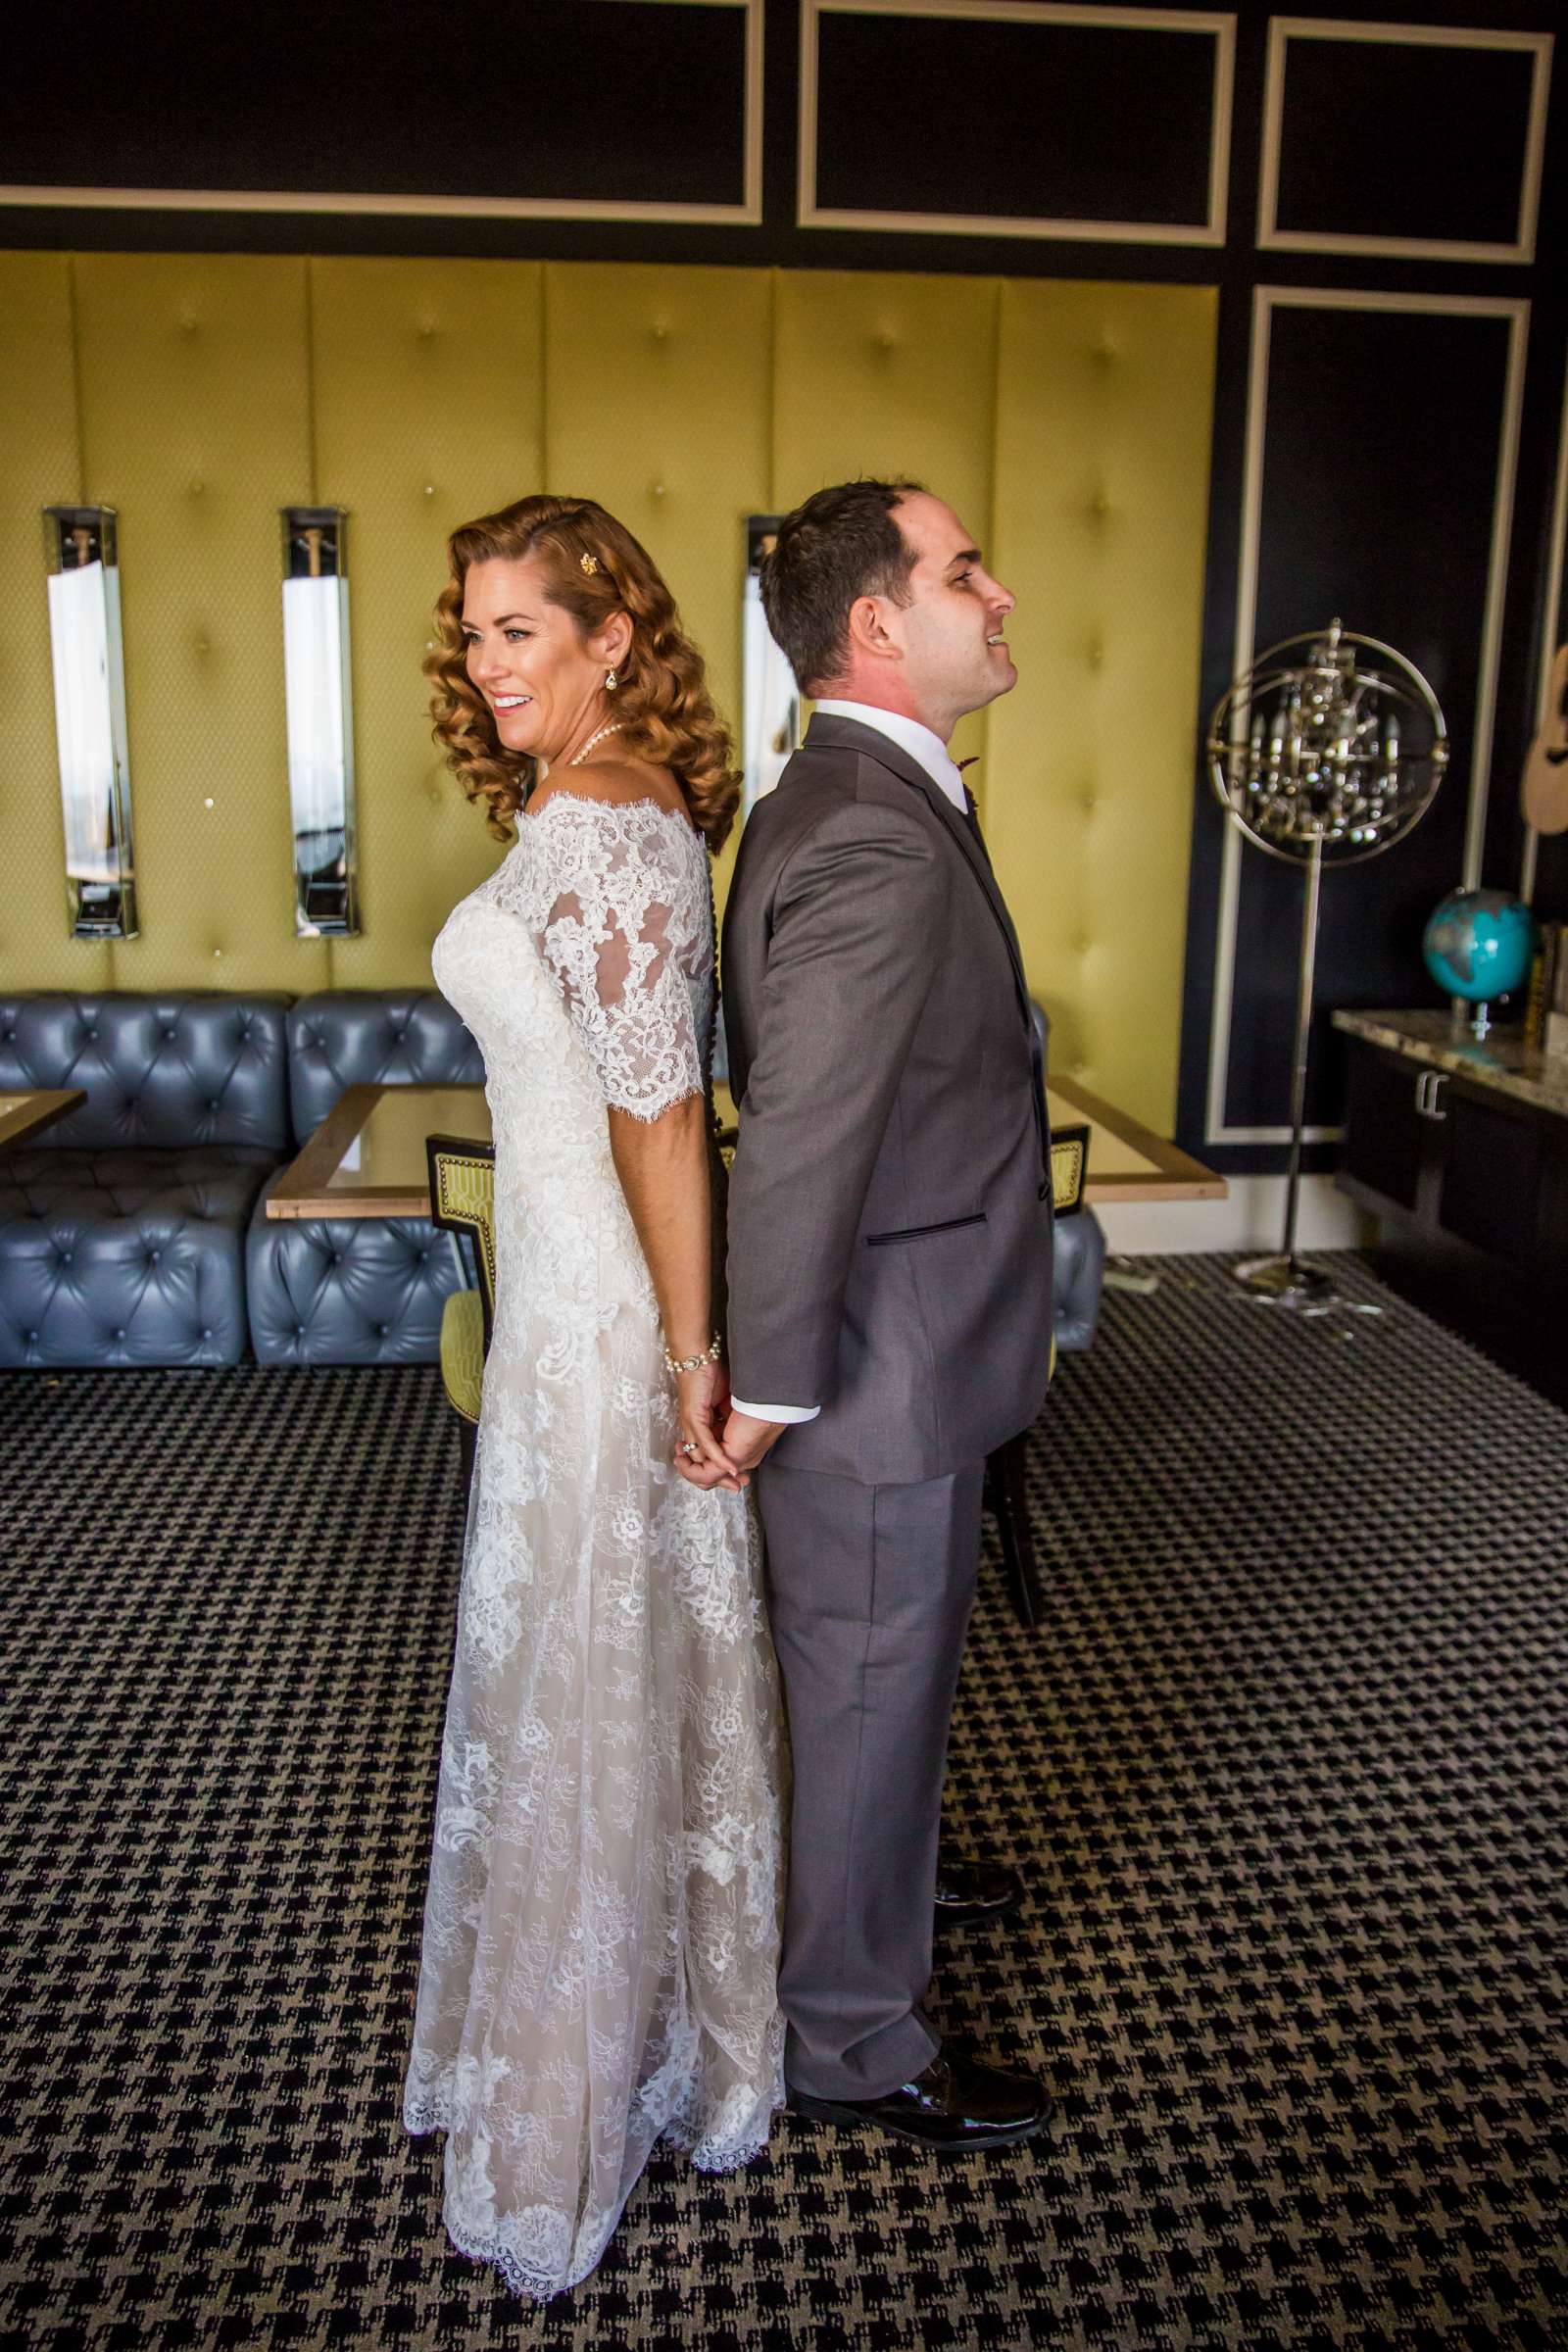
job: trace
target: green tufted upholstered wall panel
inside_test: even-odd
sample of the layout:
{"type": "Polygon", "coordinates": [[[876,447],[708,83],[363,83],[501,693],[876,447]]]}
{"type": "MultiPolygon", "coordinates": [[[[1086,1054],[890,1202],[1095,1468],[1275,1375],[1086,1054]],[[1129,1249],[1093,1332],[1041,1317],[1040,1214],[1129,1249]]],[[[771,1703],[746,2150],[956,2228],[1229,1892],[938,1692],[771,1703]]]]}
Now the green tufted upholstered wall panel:
{"type": "MultiPolygon", "coordinates": [[[[654,555],[677,599],[686,627],[705,654],[717,706],[738,729],[741,692],[740,610],[746,514],[772,511],[769,449],[772,279],[769,272],[700,268],[552,265],[546,271],[547,412],[551,485],[592,494],[619,514],[654,555]]],[[[732,837],[715,879],[725,890],[736,845],[732,837]]]]}
{"type": "Polygon", "coordinates": [[[1206,289],[1012,280],[1001,288],[994,538],[999,573],[1020,600],[1009,631],[1021,683],[989,711],[989,763],[999,781],[986,806],[988,840],[1014,911],[1031,987],[1052,1015],[1052,1065],[1121,1104],[1161,1135],[1174,1126],[1193,790],[1216,306],[1206,289]]]}
{"type": "Polygon", "coordinates": [[[316,469],[312,496],[347,508],[363,936],[329,942],[332,987],[429,985],[428,948],[454,903],[475,885],[501,852],[440,760],[430,737],[421,661],[431,638],[431,607],[446,579],[444,539],[457,522],[505,505],[544,478],[543,292],[540,266],[514,262],[331,258],[311,263],[316,469]]]}
{"type": "Polygon", "coordinates": [[[1053,1015],[1055,1059],[1157,1130],[1172,1120],[1197,703],[1216,298],[1213,289],[902,274],[493,261],[8,252],[0,266],[0,684],[11,752],[0,781],[0,986],[315,988],[425,983],[434,930],[499,853],[435,758],[418,668],[451,524],[543,484],[595,494],[621,514],[664,567],[725,710],[739,715],[741,520],[857,470],[907,471],[954,500],[1018,594],[1019,689],[960,731],[1035,989],[1053,1015]],[[106,945],[67,937],[39,508],[80,498],[119,507],[141,938],[106,945]],[[336,942],[293,939],[284,760],[277,508],[310,501],[348,507],[364,937],[336,942]]]}

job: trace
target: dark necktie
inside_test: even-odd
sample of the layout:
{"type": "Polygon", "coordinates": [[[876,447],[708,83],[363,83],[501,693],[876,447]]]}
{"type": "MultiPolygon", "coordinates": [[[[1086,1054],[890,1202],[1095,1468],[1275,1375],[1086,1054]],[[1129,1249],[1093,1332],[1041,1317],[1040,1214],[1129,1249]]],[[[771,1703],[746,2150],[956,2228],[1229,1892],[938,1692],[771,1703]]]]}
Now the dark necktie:
{"type": "MultiPolygon", "coordinates": [[[[989,856],[980,827],[976,800],[966,781],[962,781],[960,770],[965,808],[965,818],[969,829],[989,868],[990,864],[989,856]]],[[[966,760],[961,764],[966,767],[974,762],[966,760]]]]}
{"type": "MultiPolygon", "coordinates": [[[[1045,1075],[1042,1050],[1031,1007],[1025,1003],[1021,1005],[1026,1020],[1033,1086],[1035,1114],[1045,1174],[1041,1189],[1041,1198],[1049,1197],[1051,1160],[1048,1115],[1045,1101],[1045,1075]]],[[[979,823],[976,799],[965,781],[963,785],[965,804],[965,821],[990,871],[991,863],[979,823]]]]}

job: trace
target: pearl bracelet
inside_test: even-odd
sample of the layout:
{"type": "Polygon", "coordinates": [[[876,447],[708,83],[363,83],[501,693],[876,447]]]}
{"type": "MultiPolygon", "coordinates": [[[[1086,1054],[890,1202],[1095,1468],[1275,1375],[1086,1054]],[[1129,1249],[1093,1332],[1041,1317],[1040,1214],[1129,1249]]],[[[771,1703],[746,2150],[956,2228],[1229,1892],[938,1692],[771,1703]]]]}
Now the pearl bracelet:
{"type": "Polygon", "coordinates": [[[706,1363],[717,1361],[722,1351],[723,1343],[721,1335],[715,1334],[708,1349],[695,1355],[681,1359],[675,1358],[670,1351],[666,1342],[662,1348],[663,1360],[667,1369],[674,1375],[698,1370],[706,1363]]]}

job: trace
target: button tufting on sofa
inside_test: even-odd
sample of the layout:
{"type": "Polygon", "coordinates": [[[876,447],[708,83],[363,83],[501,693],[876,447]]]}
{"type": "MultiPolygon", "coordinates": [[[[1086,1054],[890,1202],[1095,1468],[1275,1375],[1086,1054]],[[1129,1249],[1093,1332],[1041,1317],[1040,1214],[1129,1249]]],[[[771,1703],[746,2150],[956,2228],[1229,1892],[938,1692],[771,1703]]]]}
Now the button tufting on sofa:
{"type": "Polygon", "coordinates": [[[234,1053],[234,997],[197,991],[177,1000],[113,991],[86,1000],[68,992],[42,992],[12,1001],[0,1054],[0,1086],[81,1086],[88,1099],[72,1116],[0,1158],[0,1364],[90,1365],[106,1359],[149,1365],[237,1362],[246,1350],[244,1250],[247,1223],[257,1194],[289,1151],[282,998],[245,999],[246,1044],[234,1053]],[[172,1039],[172,1017],[184,1030],[184,1054],[158,1054],[153,1039],[172,1039]],[[190,1328],[189,1299],[194,1289],[209,1312],[202,1340],[190,1328]],[[172,1234],[182,1246],[168,1276],[154,1275],[172,1234]],[[222,1088],[218,1118],[201,1110],[217,1083],[222,1088]],[[60,1264],[73,1268],[69,1285],[54,1278],[60,1264]]]}
{"type": "Polygon", "coordinates": [[[423,1220],[265,1220],[265,1192],[347,1086],[365,1080],[480,1084],[484,1069],[474,1041],[433,989],[325,992],[289,1008],[286,999],[192,991],[188,995],[51,992],[5,1001],[0,1086],[81,1085],[89,1099],[70,1119],[0,1159],[0,1364],[221,1364],[240,1360],[249,1335],[264,1362],[437,1361],[441,1306],[468,1279],[451,1240],[423,1220]]]}
{"type": "MultiPolygon", "coordinates": [[[[372,1218],[267,1219],[265,1194],[254,1209],[247,1241],[247,1298],[253,1348],[261,1362],[343,1364],[438,1361],[441,1311],[447,1297],[468,1280],[450,1239],[424,1220],[372,1218]]],[[[365,1083],[478,1084],[485,1074],[476,1045],[452,1008],[432,988],[322,992],[298,1001],[287,1015],[289,1100],[297,1145],[306,1142],[350,1085],[365,1083]]]]}

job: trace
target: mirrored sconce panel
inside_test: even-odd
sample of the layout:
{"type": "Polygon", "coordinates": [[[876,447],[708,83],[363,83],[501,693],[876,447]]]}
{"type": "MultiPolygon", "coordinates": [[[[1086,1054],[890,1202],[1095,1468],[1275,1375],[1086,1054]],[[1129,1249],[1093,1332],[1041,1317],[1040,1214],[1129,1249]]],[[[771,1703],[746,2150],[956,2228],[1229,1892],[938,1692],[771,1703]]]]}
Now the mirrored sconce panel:
{"type": "Polygon", "coordinates": [[[779,517],[754,514],[748,518],[747,565],[744,594],[743,769],[742,820],[760,798],[773,789],[800,739],[802,700],[791,666],[768,630],[760,598],[760,564],[773,543],[779,517]]]}
{"type": "Polygon", "coordinates": [[[283,613],[287,738],[296,899],[297,937],[357,934],[358,922],[345,511],[334,508],[298,507],[283,510],[283,613]]]}
{"type": "Polygon", "coordinates": [[[137,931],[115,509],[104,507],[54,506],[43,510],[44,534],[69,912],[73,935],[93,938],[134,937],[137,931]]]}

